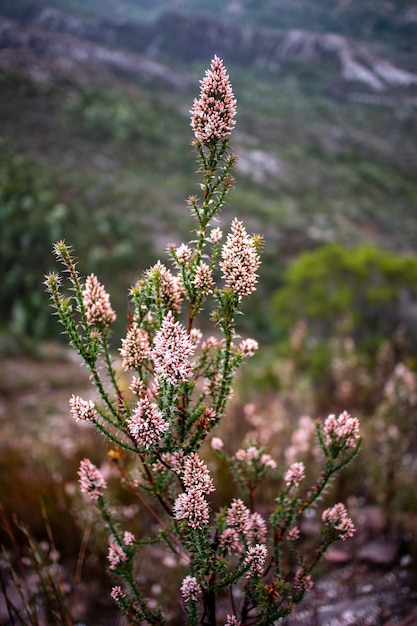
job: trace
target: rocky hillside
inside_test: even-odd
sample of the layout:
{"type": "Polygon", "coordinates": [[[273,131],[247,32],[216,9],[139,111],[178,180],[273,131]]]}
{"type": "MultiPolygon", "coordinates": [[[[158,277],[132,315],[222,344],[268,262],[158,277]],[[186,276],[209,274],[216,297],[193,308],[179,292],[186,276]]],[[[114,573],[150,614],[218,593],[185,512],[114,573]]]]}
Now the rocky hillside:
{"type": "Polygon", "coordinates": [[[167,70],[159,62],[170,61],[183,62],[206,61],[215,53],[223,57],[227,63],[245,67],[266,68],[278,73],[282,66],[292,62],[301,62],[310,66],[312,72],[331,72],[337,81],[356,87],[364,87],[372,92],[381,92],[391,89],[409,89],[417,86],[417,74],[401,68],[377,53],[370,47],[338,34],[313,32],[300,29],[278,30],[255,27],[234,22],[224,22],[208,16],[186,16],[178,14],[165,14],[152,23],[102,19],[83,19],[69,15],[50,7],[37,5],[20,17],[24,24],[3,20],[0,31],[0,47],[2,51],[2,66],[12,63],[16,50],[30,52],[31,56],[48,58],[63,66],[83,62],[134,76],[138,71],[179,84],[185,79],[167,70]],[[76,44],[69,37],[84,41],[76,44]],[[53,33],[61,35],[54,38],[53,33]]]}

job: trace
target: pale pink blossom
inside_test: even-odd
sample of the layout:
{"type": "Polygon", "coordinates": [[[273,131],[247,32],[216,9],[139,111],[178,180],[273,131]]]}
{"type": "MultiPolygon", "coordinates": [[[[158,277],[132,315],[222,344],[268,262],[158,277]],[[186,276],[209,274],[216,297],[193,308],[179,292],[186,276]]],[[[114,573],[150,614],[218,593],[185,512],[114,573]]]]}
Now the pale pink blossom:
{"type": "Polygon", "coordinates": [[[167,452],[162,454],[162,458],[164,462],[170,464],[172,470],[178,474],[182,474],[184,470],[185,457],[183,449],[180,449],[172,453],[167,452]]]}
{"type": "Polygon", "coordinates": [[[162,323],[161,329],[155,334],[154,347],[151,353],[157,375],[171,384],[175,385],[179,382],[185,381],[192,375],[192,365],[189,359],[194,354],[195,348],[186,331],[180,323],[174,321],[173,313],[169,311],[162,323]]]}
{"type": "Polygon", "coordinates": [[[191,576],[186,576],[183,580],[181,586],[181,592],[183,599],[185,603],[189,603],[191,601],[198,601],[198,597],[202,594],[202,590],[200,585],[195,577],[191,576]]]}
{"type": "Polygon", "coordinates": [[[84,458],[80,463],[78,474],[79,476],[79,483],[81,492],[93,500],[97,500],[102,497],[107,486],[106,482],[98,468],[88,459],[84,458]]]}
{"type": "Polygon", "coordinates": [[[117,602],[127,597],[120,586],[114,586],[111,591],[111,597],[117,602]]]}
{"type": "Polygon", "coordinates": [[[134,323],[127,333],[126,338],[122,340],[122,346],[120,349],[120,353],[122,357],[122,366],[124,370],[140,368],[149,357],[151,347],[149,335],[146,331],[135,324],[134,323]]]}
{"type": "Polygon", "coordinates": [[[183,265],[192,258],[193,254],[193,252],[188,245],[184,244],[182,244],[176,249],[175,254],[180,265],[183,265]]]}
{"type": "Polygon", "coordinates": [[[222,238],[223,234],[221,229],[218,227],[214,228],[213,228],[210,233],[210,241],[214,244],[219,243],[222,238]]]}
{"type": "Polygon", "coordinates": [[[207,494],[215,490],[212,478],[210,476],[207,466],[199,457],[197,453],[190,453],[186,458],[184,464],[184,472],[182,478],[184,484],[187,489],[193,488],[198,490],[202,493],[207,494]]]}
{"type": "Polygon", "coordinates": [[[244,563],[246,567],[250,567],[246,575],[247,578],[251,578],[255,576],[260,576],[262,575],[268,553],[266,546],[263,544],[258,544],[249,548],[244,563]]]}
{"type": "Polygon", "coordinates": [[[356,531],[355,527],[352,521],[348,516],[346,509],[342,502],[331,507],[322,512],[322,520],[326,526],[334,528],[338,533],[339,539],[344,540],[353,536],[356,531]]]}
{"type": "Polygon", "coordinates": [[[198,346],[203,336],[203,333],[197,328],[192,328],[189,335],[190,339],[194,346],[198,346]]]}
{"type": "Polygon", "coordinates": [[[171,273],[169,269],[164,266],[159,260],[155,265],[150,268],[146,273],[146,277],[152,281],[157,292],[158,297],[163,303],[167,310],[171,310],[176,313],[180,313],[182,301],[184,297],[184,288],[181,279],[171,273]]]}
{"type": "Polygon", "coordinates": [[[260,263],[260,258],[257,252],[253,237],[248,235],[242,223],[238,220],[234,219],[231,226],[231,230],[223,247],[221,253],[222,259],[220,266],[225,285],[240,297],[251,294],[255,290],[258,276],[256,272],[260,263]]]}
{"type": "Polygon", "coordinates": [[[125,531],[123,537],[123,543],[127,546],[133,545],[135,542],[135,535],[129,531],[125,531]]]}
{"type": "Polygon", "coordinates": [[[121,546],[115,542],[111,542],[109,546],[108,554],[107,558],[109,563],[109,569],[114,570],[118,567],[118,565],[128,560],[128,557],[121,546]]]}
{"type": "Polygon", "coordinates": [[[233,615],[232,616],[228,615],[227,614],[227,619],[225,624],[223,625],[226,626],[241,626],[241,622],[233,615]]]}
{"type": "Polygon", "coordinates": [[[289,530],[287,536],[287,540],[291,542],[292,541],[297,541],[300,537],[300,531],[298,527],[295,526],[290,529],[289,530]]]}
{"type": "Polygon", "coordinates": [[[251,516],[249,521],[248,538],[251,543],[261,544],[265,543],[267,536],[267,525],[264,519],[258,512],[254,512],[251,516]]]}
{"type": "Polygon", "coordinates": [[[94,274],[87,277],[85,286],[82,292],[82,296],[88,324],[92,326],[101,327],[107,327],[116,320],[116,314],[110,304],[109,296],[94,274]]]}
{"type": "Polygon", "coordinates": [[[246,533],[250,528],[251,523],[250,522],[251,515],[250,511],[246,506],[241,499],[234,499],[231,504],[227,510],[226,517],[226,523],[228,527],[233,528],[238,532],[242,533],[246,533]]]}
{"type": "Polygon", "coordinates": [[[214,285],[214,281],[212,275],[212,271],[209,265],[203,262],[197,267],[193,283],[195,288],[199,290],[206,295],[212,293],[212,286],[214,285]]]}
{"type": "Polygon", "coordinates": [[[236,554],[242,552],[243,546],[241,541],[240,536],[237,530],[233,528],[225,528],[220,535],[219,540],[219,544],[221,548],[229,553],[234,553],[236,554]]]}
{"type": "Polygon", "coordinates": [[[215,348],[217,348],[219,344],[218,339],[213,336],[209,336],[202,345],[202,350],[209,350],[215,348]]]}
{"type": "Polygon", "coordinates": [[[200,100],[195,99],[191,111],[191,125],[197,140],[204,144],[209,144],[220,139],[226,138],[230,135],[235,124],[234,117],[236,113],[236,103],[228,75],[221,59],[215,56],[211,63],[211,68],[206,71],[204,79],[200,81],[200,100]]]}
{"type": "Polygon", "coordinates": [[[204,496],[199,489],[192,488],[178,496],[174,503],[174,518],[177,520],[186,520],[188,524],[191,528],[198,529],[209,523],[209,506],[204,496]]]}
{"type": "Polygon", "coordinates": [[[135,441],[143,448],[148,449],[159,443],[169,427],[169,422],[163,419],[162,413],[156,404],[150,401],[146,395],[139,399],[131,416],[127,421],[128,428],[135,441]]]}
{"type": "Polygon", "coordinates": [[[295,588],[307,592],[313,588],[314,584],[312,580],[310,575],[305,574],[302,569],[298,569],[294,577],[293,583],[295,588]]]}
{"type": "Polygon", "coordinates": [[[271,455],[265,453],[261,455],[260,460],[261,464],[271,469],[276,469],[277,465],[276,460],[272,459],[271,455]]]}
{"type": "Polygon", "coordinates": [[[73,416],[76,420],[83,421],[93,421],[96,419],[97,415],[95,408],[94,402],[90,400],[86,401],[79,397],[73,394],[69,400],[70,410],[73,416]]]}
{"type": "Polygon", "coordinates": [[[217,451],[222,449],[224,446],[224,444],[221,438],[217,437],[213,437],[213,438],[211,441],[211,447],[212,449],[217,451]]]}
{"type": "Polygon", "coordinates": [[[323,429],[326,445],[329,446],[335,442],[340,445],[343,444],[349,447],[353,447],[356,445],[359,438],[359,421],[357,418],[353,418],[347,411],[343,411],[337,418],[334,414],[329,415],[324,424],[323,429]]]}
{"type": "Polygon", "coordinates": [[[256,351],[258,350],[259,346],[258,342],[256,340],[249,338],[248,338],[241,341],[238,348],[244,357],[249,357],[253,356],[256,351]]]}
{"type": "Polygon", "coordinates": [[[285,483],[289,486],[293,486],[298,487],[300,482],[305,478],[305,465],[301,462],[295,462],[290,466],[288,470],[284,476],[285,483]]]}

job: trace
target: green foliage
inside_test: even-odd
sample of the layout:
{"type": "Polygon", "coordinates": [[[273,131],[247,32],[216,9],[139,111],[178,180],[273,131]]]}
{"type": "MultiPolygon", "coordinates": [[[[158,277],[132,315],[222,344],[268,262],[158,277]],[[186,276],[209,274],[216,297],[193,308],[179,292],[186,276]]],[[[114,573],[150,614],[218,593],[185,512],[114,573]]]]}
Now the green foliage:
{"type": "Polygon", "coordinates": [[[280,337],[292,332],[291,344],[298,346],[296,350],[298,366],[308,369],[317,385],[322,384],[326,386],[326,395],[330,393],[331,378],[329,369],[335,346],[333,342],[338,338],[351,337],[355,344],[359,361],[366,362],[366,367],[372,369],[375,365],[381,345],[388,340],[396,360],[406,359],[415,365],[415,349],[417,342],[417,319],[410,313],[417,300],[417,258],[400,256],[370,246],[348,249],[338,245],[328,245],[302,255],[286,271],[284,286],[274,294],[271,305],[273,322],[280,337]],[[304,325],[301,332],[301,343],[294,343],[296,324],[302,321],[304,325]]]}
{"type": "MultiPolygon", "coordinates": [[[[139,254],[133,242],[128,223],[120,219],[116,213],[106,206],[90,211],[88,206],[80,206],[78,198],[81,190],[76,188],[61,171],[51,171],[19,155],[14,154],[2,143],[0,147],[2,166],[0,174],[0,245],[3,270],[3,278],[0,288],[0,328],[16,333],[30,335],[34,340],[52,335],[54,327],[50,319],[41,285],[44,276],[50,267],[50,256],[53,242],[64,237],[69,241],[74,241],[87,257],[87,271],[97,271],[101,275],[108,275],[110,266],[115,280],[118,273],[126,272],[126,276],[121,282],[125,290],[130,276],[128,269],[132,263],[138,263],[139,254]]],[[[140,251],[141,263],[145,264],[150,246],[143,240],[140,251]]],[[[115,299],[126,308],[123,295],[115,299]]]]}

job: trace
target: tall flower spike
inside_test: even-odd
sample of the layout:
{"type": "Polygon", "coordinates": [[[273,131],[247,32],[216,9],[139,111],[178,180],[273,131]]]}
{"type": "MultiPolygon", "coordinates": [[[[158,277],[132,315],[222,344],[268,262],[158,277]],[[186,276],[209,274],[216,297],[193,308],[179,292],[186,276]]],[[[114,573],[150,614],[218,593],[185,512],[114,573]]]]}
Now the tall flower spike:
{"type": "Polygon", "coordinates": [[[195,347],[184,329],[179,322],[175,322],[173,314],[170,310],[163,320],[161,328],[155,335],[154,348],[151,353],[155,368],[155,373],[163,379],[174,385],[180,382],[186,381],[192,373],[192,366],[188,358],[194,354],[195,347]]]}
{"type": "Polygon", "coordinates": [[[87,321],[91,326],[106,327],[115,321],[117,315],[110,305],[109,296],[94,274],[92,274],[87,277],[85,287],[82,293],[84,305],[86,310],[87,321]]]}
{"type": "Polygon", "coordinates": [[[92,500],[97,500],[102,497],[107,486],[106,482],[98,468],[88,459],[85,458],[81,461],[78,473],[81,492],[86,495],[92,500]]]}
{"type": "Polygon", "coordinates": [[[241,222],[235,218],[232,223],[231,228],[231,232],[228,236],[225,244],[222,248],[220,265],[226,286],[234,292],[240,297],[251,294],[255,290],[258,276],[256,272],[260,263],[260,258],[257,252],[253,237],[249,236],[245,228],[241,222]]]}
{"type": "Polygon", "coordinates": [[[195,99],[191,111],[191,125],[196,138],[203,144],[209,144],[221,139],[227,138],[230,135],[235,124],[234,117],[236,113],[236,102],[228,75],[221,59],[215,56],[211,63],[211,68],[207,70],[204,79],[200,81],[200,100],[195,99]]]}

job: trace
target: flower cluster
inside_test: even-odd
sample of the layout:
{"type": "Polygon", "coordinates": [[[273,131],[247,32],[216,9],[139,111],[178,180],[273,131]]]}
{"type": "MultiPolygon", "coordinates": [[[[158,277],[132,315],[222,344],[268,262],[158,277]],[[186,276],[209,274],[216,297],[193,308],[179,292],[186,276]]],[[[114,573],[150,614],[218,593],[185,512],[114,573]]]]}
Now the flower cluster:
{"type": "Polygon", "coordinates": [[[300,482],[305,478],[305,465],[301,462],[294,462],[289,468],[284,477],[285,482],[288,487],[293,486],[298,487],[300,482]]]}
{"type": "Polygon", "coordinates": [[[221,251],[222,260],[220,266],[225,285],[240,297],[251,294],[255,290],[258,276],[256,273],[260,263],[260,258],[255,245],[253,237],[249,236],[242,222],[234,218],[231,226],[231,230],[221,251]]]}
{"type": "Polygon", "coordinates": [[[151,357],[153,361],[156,374],[173,385],[187,380],[190,376],[192,372],[192,365],[189,359],[194,353],[195,347],[185,330],[180,323],[175,321],[172,311],[169,311],[163,320],[161,328],[155,335],[154,346],[151,352],[151,357]]]}
{"type": "Polygon", "coordinates": [[[195,99],[191,112],[191,125],[197,140],[204,144],[208,144],[227,137],[230,135],[235,124],[234,118],[236,113],[236,103],[228,75],[221,59],[215,56],[211,63],[211,68],[207,70],[204,78],[200,83],[200,100],[195,99]]]}
{"type": "Polygon", "coordinates": [[[162,437],[169,428],[169,422],[163,419],[162,413],[156,404],[150,401],[145,395],[139,399],[133,412],[127,423],[130,432],[133,437],[140,447],[147,449],[159,443],[162,437]]]}
{"type": "Polygon", "coordinates": [[[69,401],[70,410],[74,418],[78,421],[93,421],[96,419],[97,415],[93,401],[86,401],[79,397],[73,394],[69,401]]]}
{"type": "Polygon", "coordinates": [[[108,326],[116,320],[116,314],[110,305],[109,296],[94,274],[91,274],[87,277],[85,287],[82,293],[87,320],[89,325],[100,328],[104,328],[108,326]]]}
{"type": "Polygon", "coordinates": [[[338,445],[344,445],[352,448],[356,445],[359,438],[359,421],[357,418],[353,418],[346,410],[337,417],[333,414],[329,415],[327,419],[325,420],[323,429],[326,445],[329,446],[335,443],[338,445]]]}
{"type": "Polygon", "coordinates": [[[118,566],[122,563],[127,561],[128,557],[121,546],[117,542],[112,541],[109,546],[108,554],[107,558],[109,563],[109,570],[116,570],[118,566]]]}
{"type": "Polygon", "coordinates": [[[345,506],[341,502],[322,512],[322,520],[326,526],[334,529],[338,533],[338,537],[343,540],[353,536],[355,532],[355,527],[352,521],[348,516],[345,506]]]}
{"type": "Polygon", "coordinates": [[[186,576],[183,580],[181,586],[181,592],[184,602],[187,603],[198,600],[198,596],[201,595],[202,591],[201,587],[196,578],[192,576],[186,576]]]}
{"type": "Polygon", "coordinates": [[[97,500],[102,497],[107,487],[107,484],[98,468],[88,459],[86,457],[81,461],[78,473],[79,477],[79,483],[81,492],[93,500],[97,500]]]}
{"type": "Polygon", "coordinates": [[[182,301],[184,297],[184,288],[181,279],[178,277],[173,275],[170,270],[165,267],[159,260],[155,265],[148,270],[145,275],[145,279],[154,282],[156,292],[167,310],[171,310],[175,313],[179,313],[181,310],[182,301]]]}
{"type": "Polygon", "coordinates": [[[209,505],[204,495],[214,491],[214,485],[212,479],[206,466],[196,453],[191,453],[184,461],[182,465],[182,481],[185,487],[185,491],[178,496],[174,503],[174,517],[178,520],[186,520],[188,525],[192,528],[199,528],[209,522],[209,505]]]}
{"type": "Polygon", "coordinates": [[[140,368],[149,357],[151,347],[149,335],[146,331],[135,324],[134,323],[127,333],[126,338],[122,340],[122,346],[120,349],[120,353],[122,357],[122,366],[124,370],[140,368]]]}
{"type": "Polygon", "coordinates": [[[266,546],[262,544],[258,544],[249,548],[244,562],[245,566],[249,568],[246,577],[250,578],[262,575],[268,553],[266,546]]]}
{"type": "Polygon", "coordinates": [[[277,467],[276,462],[272,459],[271,455],[265,453],[261,450],[255,446],[250,446],[246,449],[242,448],[237,451],[235,455],[236,460],[244,463],[248,466],[252,465],[257,464],[266,468],[274,469],[277,467]]]}

